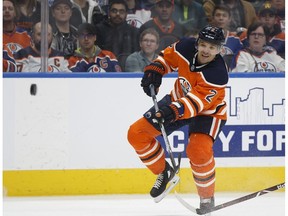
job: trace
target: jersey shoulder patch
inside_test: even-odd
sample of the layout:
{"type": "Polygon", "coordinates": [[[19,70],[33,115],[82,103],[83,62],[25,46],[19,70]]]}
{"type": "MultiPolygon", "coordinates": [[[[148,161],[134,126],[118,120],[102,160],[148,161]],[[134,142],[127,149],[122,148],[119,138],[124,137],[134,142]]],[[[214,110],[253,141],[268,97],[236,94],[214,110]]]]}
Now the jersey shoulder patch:
{"type": "Polygon", "coordinates": [[[218,54],[214,61],[210,62],[208,65],[203,68],[202,73],[206,81],[212,84],[217,85],[226,85],[228,82],[229,77],[227,69],[223,58],[219,55],[218,54]]]}
{"type": "Polygon", "coordinates": [[[181,53],[182,56],[190,62],[194,55],[196,50],[195,47],[196,39],[194,38],[182,38],[176,45],[176,51],[180,53],[181,53]]]}

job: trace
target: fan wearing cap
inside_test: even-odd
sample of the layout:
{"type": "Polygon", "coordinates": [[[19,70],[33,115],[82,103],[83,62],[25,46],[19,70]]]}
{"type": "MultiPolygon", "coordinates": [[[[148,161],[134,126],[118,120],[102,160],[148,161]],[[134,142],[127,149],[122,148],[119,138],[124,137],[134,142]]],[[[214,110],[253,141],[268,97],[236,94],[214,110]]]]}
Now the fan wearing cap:
{"type": "Polygon", "coordinates": [[[140,35],[145,29],[149,28],[153,28],[159,33],[160,39],[159,47],[157,51],[158,52],[162,50],[173,43],[177,41],[184,36],[186,32],[184,27],[172,19],[172,14],[174,10],[174,0],[156,0],[155,3],[154,9],[155,13],[155,17],[152,19],[143,24],[140,28],[140,35]]]}
{"type": "Polygon", "coordinates": [[[277,15],[277,10],[272,6],[270,2],[265,2],[259,11],[259,21],[263,24],[269,29],[268,40],[269,41],[268,45],[272,46],[282,58],[285,58],[285,32],[281,30],[281,28],[277,15]]]}
{"type": "Polygon", "coordinates": [[[156,113],[154,107],[145,112],[141,118],[131,125],[128,131],[128,140],[138,155],[141,160],[151,172],[158,176],[155,183],[150,192],[151,196],[156,199],[162,197],[167,185],[172,181],[176,171],[165,159],[164,150],[157,140],[156,137],[162,134],[158,123],[164,124],[166,131],[168,135],[187,124],[189,128],[189,140],[186,149],[186,153],[190,163],[194,179],[200,199],[200,209],[204,210],[208,210],[214,206],[215,170],[215,163],[213,153],[213,145],[226,121],[226,113],[225,90],[228,80],[228,73],[223,59],[220,54],[225,38],[222,29],[214,26],[206,26],[199,32],[197,40],[190,38],[184,38],[161,51],[158,57],[149,65],[145,67],[141,85],[145,93],[151,97],[150,84],[154,86],[157,93],[162,82],[162,77],[167,74],[174,71],[178,70],[178,76],[175,82],[174,87],[169,94],[165,95],[163,99],[158,102],[160,110],[156,113]]]}
{"type": "Polygon", "coordinates": [[[78,31],[78,37],[79,47],[69,59],[68,58],[69,63],[69,67],[72,72],[91,72],[95,73],[100,72],[120,72],[121,68],[116,57],[112,52],[105,50],[100,49],[96,44],[97,40],[97,36],[95,28],[92,24],[84,23],[79,26],[78,31]]]}
{"type": "Polygon", "coordinates": [[[66,58],[67,58],[73,54],[75,49],[77,48],[77,28],[70,23],[70,19],[72,15],[72,4],[70,0],[54,0],[53,5],[52,3],[51,9],[52,17],[54,18],[55,22],[52,26],[53,30],[53,34],[54,36],[53,41],[51,47],[64,53],[66,58]]]}
{"type": "MultiPolygon", "coordinates": [[[[277,15],[277,10],[272,6],[270,2],[266,2],[260,7],[258,16],[259,18],[259,22],[261,23],[268,28],[267,37],[267,43],[266,45],[270,47],[273,51],[273,48],[277,53],[279,55],[283,58],[285,58],[285,32],[282,32],[277,15]]],[[[244,31],[240,36],[241,41],[245,47],[249,46],[248,40],[247,37],[247,31],[244,31]]]]}

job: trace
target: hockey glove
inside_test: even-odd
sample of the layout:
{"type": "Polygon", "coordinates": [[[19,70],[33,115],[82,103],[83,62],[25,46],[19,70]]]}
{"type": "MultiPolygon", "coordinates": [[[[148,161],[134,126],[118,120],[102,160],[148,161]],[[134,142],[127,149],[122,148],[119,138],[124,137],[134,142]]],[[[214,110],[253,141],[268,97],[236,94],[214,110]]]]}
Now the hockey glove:
{"type": "Polygon", "coordinates": [[[169,105],[164,105],[159,107],[159,111],[154,114],[155,115],[151,118],[159,123],[170,123],[176,121],[181,117],[183,116],[184,112],[184,107],[182,103],[178,102],[173,102],[169,105]]]}
{"type": "Polygon", "coordinates": [[[155,88],[155,94],[157,94],[159,88],[162,82],[162,77],[164,73],[165,72],[163,67],[160,63],[156,62],[154,63],[152,63],[144,68],[144,75],[141,81],[141,86],[142,86],[144,91],[147,95],[151,97],[150,87],[150,84],[153,84],[155,88]]]}

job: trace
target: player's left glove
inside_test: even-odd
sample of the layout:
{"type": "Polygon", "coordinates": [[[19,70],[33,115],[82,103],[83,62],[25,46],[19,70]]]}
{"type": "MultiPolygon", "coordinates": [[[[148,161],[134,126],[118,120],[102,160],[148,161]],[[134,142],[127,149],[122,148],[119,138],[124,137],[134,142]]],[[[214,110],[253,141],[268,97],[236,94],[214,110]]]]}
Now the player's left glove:
{"type": "Polygon", "coordinates": [[[150,86],[152,84],[154,85],[155,89],[155,93],[157,96],[158,89],[160,86],[162,82],[162,77],[165,72],[163,66],[158,62],[152,63],[144,68],[144,74],[141,81],[141,86],[142,86],[144,91],[147,95],[151,97],[150,86]]]}
{"type": "Polygon", "coordinates": [[[164,105],[159,107],[159,111],[155,113],[152,117],[153,121],[154,119],[159,123],[170,123],[176,121],[181,117],[183,116],[184,112],[184,107],[182,103],[178,102],[173,102],[169,105],[164,105]]]}

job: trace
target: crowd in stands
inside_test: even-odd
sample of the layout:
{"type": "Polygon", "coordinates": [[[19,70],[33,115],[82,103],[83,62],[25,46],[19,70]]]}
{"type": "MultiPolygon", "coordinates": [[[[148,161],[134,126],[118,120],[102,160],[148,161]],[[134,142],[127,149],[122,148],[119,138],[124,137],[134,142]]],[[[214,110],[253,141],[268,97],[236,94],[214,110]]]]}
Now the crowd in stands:
{"type": "MultiPolygon", "coordinates": [[[[222,28],[226,39],[220,54],[224,59],[230,72],[282,72],[285,68],[285,0],[49,0],[49,22],[47,31],[48,45],[48,72],[143,72],[143,68],[152,62],[164,48],[173,44],[185,37],[191,37],[197,39],[198,31],[207,25],[213,25],[222,28]]],[[[40,0],[3,0],[3,72],[43,72],[41,68],[41,7],[40,0]]]]}

